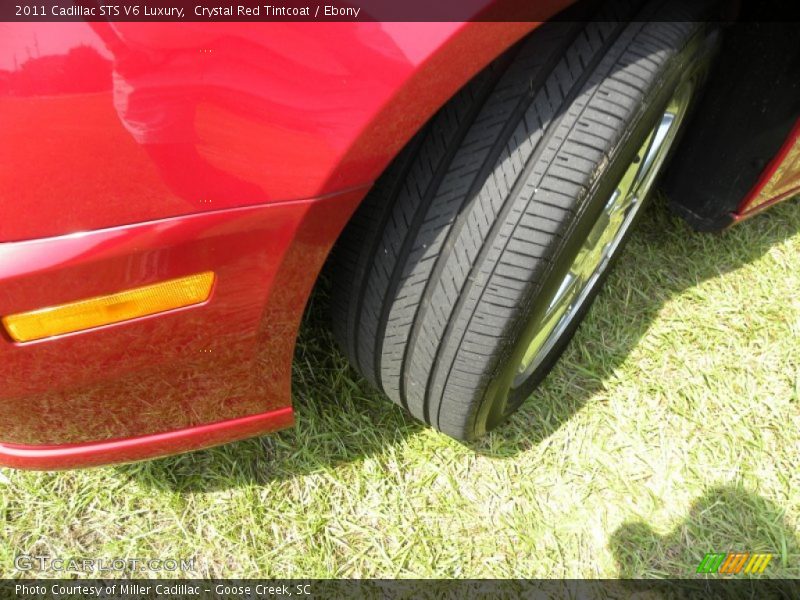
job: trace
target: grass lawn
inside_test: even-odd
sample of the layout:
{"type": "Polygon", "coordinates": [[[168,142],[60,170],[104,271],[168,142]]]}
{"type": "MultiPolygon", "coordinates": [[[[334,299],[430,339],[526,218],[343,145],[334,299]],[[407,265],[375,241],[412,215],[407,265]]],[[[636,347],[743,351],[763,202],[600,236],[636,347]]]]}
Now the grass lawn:
{"type": "Polygon", "coordinates": [[[18,576],[13,557],[20,553],[67,557],[196,558],[194,576],[333,577],[539,577],[692,576],[705,552],[774,552],[764,576],[800,577],[800,202],[791,201],[722,235],[693,234],[658,201],[645,214],[608,284],[556,369],[510,424],[469,448],[418,424],[359,379],[336,350],[326,329],[323,295],[315,297],[303,330],[295,364],[294,395],[298,424],[293,430],[206,451],[139,464],[56,474],[0,470],[0,513],[3,543],[0,547],[0,576],[18,576]]]}

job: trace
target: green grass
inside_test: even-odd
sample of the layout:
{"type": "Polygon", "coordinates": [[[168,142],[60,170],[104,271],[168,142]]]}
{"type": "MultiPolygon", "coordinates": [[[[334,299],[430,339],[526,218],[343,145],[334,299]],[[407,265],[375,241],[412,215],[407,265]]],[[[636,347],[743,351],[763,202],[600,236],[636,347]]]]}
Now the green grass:
{"type": "Polygon", "coordinates": [[[12,564],[17,553],[70,557],[196,557],[197,576],[346,577],[520,577],[691,576],[705,552],[759,551],[777,554],[764,575],[800,577],[800,553],[800,204],[794,200],[721,235],[695,234],[657,202],[644,217],[616,269],[574,341],[545,384],[508,425],[473,447],[464,446],[417,424],[358,378],[335,349],[326,328],[322,295],[316,297],[301,336],[293,377],[298,427],[279,434],[158,461],[57,474],[0,470],[0,513],[3,543],[0,547],[0,576],[19,576],[12,564]]]}

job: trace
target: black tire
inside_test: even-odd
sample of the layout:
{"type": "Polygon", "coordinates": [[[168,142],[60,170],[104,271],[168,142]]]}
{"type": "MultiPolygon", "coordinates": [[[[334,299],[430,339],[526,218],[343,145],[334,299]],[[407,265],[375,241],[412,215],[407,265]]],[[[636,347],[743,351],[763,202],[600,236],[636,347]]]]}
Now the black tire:
{"type": "Polygon", "coordinates": [[[334,333],[354,366],[384,393],[419,419],[456,438],[470,441],[496,426],[520,405],[551,368],[575,331],[582,313],[560,337],[538,369],[510,394],[511,381],[543,310],[620,178],[674,90],[686,78],[700,79],[711,57],[715,36],[707,25],[688,21],[696,7],[676,7],[675,2],[662,2],[635,13],[641,22],[627,20],[546,24],[477,76],[432,119],[377,183],[341,237],[332,259],[334,333]]]}

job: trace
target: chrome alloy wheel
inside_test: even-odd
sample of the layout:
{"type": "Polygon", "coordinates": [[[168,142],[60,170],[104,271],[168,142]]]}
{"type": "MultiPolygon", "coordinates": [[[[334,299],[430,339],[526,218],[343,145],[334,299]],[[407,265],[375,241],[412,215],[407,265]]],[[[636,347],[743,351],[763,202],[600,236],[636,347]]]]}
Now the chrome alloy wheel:
{"type": "Polygon", "coordinates": [[[602,275],[644,202],[658,174],[675,139],[690,102],[694,86],[692,81],[685,81],[679,85],[653,129],[646,135],[645,140],[604,207],[597,221],[557,289],[519,365],[511,387],[512,391],[521,386],[537,369],[578,314],[602,275]]]}

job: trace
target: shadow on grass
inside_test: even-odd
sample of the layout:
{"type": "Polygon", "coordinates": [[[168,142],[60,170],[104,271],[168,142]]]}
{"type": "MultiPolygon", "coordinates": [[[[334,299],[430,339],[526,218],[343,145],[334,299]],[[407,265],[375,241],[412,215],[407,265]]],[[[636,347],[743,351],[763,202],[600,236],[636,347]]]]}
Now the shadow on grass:
{"type": "MultiPolygon", "coordinates": [[[[762,257],[770,248],[800,231],[800,211],[797,201],[791,201],[719,235],[693,233],[679,218],[668,215],[662,199],[658,199],[638,224],[637,231],[575,339],[541,387],[509,423],[471,447],[479,453],[497,457],[511,457],[547,439],[587,403],[635,346],[667,299],[703,281],[737,269],[762,257]],[[622,280],[641,292],[632,299],[614,298],[615,285],[622,280]],[[581,351],[592,357],[589,369],[581,351]]],[[[293,395],[297,426],[288,431],[190,454],[119,467],[118,472],[155,488],[180,492],[216,490],[255,485],[327,470],[339,464],[356,462],[385,453],[419,431],[423,427],[386,399],[348,367],[345,359],[337,350],[328,329],[326,292],[322,288],[312,296],[300,334],[293,368],[293,395]]]]}
{"type": "MultiPolygon", "coordinates": [[[[640,578],[712,580],[707,597],[714,597],[714,591],[745,591],[744,581],[717,588],[713,581],[759,577],[789,580],[800,577],[800,540],[797,535],[797,526],[787,521],[784,511],[773,503],[742,488],[731,486],[719,486],[709,490],[693,504],[685,519],[666,535],[660,535],[643,522],[627,523],[617,529],[611,537],[610,544],[621,578],[640,578]],[[698,575],[696,571],[706,553],[726,553],[730,552],[762,553],[774,555],[761,575],[722,575],[718,574],[698,575]]],[[[783,597],[800,597],[800,581],[784,582],[774,589],[759,585],[756,589],[760,594],[746,596],[760,598],[783,597]]],[[[648,583],[632,581],[626,583],[631,592],[648,589],[648,583]]]]}
{"type": "Polygon", "coordinates": [[[201,492],[264,485],[270,482],[328,470],[339,464],[354,463],[379,454],[422,429],[422,425],[385,398],[355,372],[338,349],[329,329],[327,285],[320,285],[310,300],[301,327],[293,362],[292,387],[296,423],[294,427],[274,434],[181,455],[116,467],[118,473],[160,491],[201,492]]]}
{"type": "Polygon", "coordinates": [[[698,233],[690,230],[683,220],[668,213],[664,196],[659,196],[637,224],[637,229],[572,342],[546,379],[508,423],[472,446],[475,451],[493,457],[512,456],[539,444],[555,432],[603,388],[605,382],[624,361],[646,332],[667,300],[707,280],[734,271],[759,259],[774,246],[800,232],[800,197],[719,234],[698,233]],[[620,282],[638,293],[623,297],[620,282]]]}

